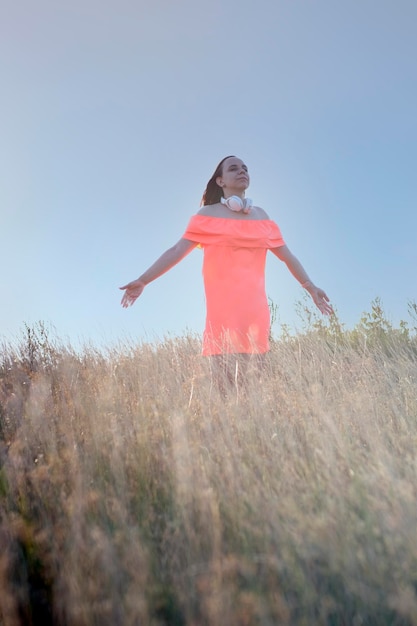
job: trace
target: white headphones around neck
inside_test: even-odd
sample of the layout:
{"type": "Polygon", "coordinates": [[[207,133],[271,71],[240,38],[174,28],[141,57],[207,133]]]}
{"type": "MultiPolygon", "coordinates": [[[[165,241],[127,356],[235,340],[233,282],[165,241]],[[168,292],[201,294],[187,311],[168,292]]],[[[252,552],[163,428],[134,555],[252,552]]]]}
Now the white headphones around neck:
{"type": "Polygon", "coordinates": [[[237,212],[243,211],[245,213],[249,213],[250,209],[252,206],[252,201],[249,197],[242,200],[238,195],[232,195],[227,198],[221,197],[220,201],[231,210],[237,212]]]}

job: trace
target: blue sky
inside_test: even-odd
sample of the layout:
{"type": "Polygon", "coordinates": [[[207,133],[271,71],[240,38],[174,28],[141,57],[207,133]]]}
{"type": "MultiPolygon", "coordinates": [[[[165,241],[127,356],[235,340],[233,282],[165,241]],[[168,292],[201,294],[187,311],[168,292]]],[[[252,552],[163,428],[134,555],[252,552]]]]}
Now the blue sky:
{"type": "MultiPolygon", "coordinates": [[[[70,3],[14,0],[0,5],[0,75],[3,93],[0,102],[0,252],[2,263],[2,303],[0,309],[0,336],[14,338],[26,324],[42,321],[54,327],[59,338],[104,343],[129,338],[151,340],[203,329],[205,312],[200,250],[195,250],[175,268],[148,287],[132,309],[121,309],[119,286],[136,277],[181,236],[219,159],[233,153],[246,161],[251,175],[250,197],[277,221],[290,248],[298,256],[314,281],[326,290],[346,326],[354,326],[375,297],[380,297],[392,323],[407,318],[407,301],[417,299],[417,115],[417,3],[413,0],[245,0],[110,1],[74,0],[70,3]]],[[[267,267],[267,293],[278,306],[280,322],[298,324],[295,303],[303,293],[284,265],[270,254],[267,267]]]]}

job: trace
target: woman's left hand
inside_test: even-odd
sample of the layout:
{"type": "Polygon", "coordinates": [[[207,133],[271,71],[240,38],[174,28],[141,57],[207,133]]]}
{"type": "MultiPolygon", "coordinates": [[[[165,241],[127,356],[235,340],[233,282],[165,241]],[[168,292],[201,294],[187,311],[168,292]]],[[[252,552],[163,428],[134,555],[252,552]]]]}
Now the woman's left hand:
{"type": "Polygon", "coordinates": [[[323,313],[321,314],[330,315],[334,314],[334,312],[327,295],[323,290],[317,287],[313,284],[306,287],[318,309],[323,313]]]}

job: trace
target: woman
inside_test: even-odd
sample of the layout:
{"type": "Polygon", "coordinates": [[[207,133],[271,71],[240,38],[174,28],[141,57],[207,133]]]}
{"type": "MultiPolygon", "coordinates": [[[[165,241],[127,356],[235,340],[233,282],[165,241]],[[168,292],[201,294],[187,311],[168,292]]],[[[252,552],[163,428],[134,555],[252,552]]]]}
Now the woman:
{"type": "Polygon", "coordinates": [[[204,248],[203,271],[207,310],[202,351],[203,355],[214,357],[222,367],[228,379],[236,378],[236,363],[244,364],[250,355],[265,355],[269,349],[270,314],[265,289],[265,262],[268,249],[286,264],[291,273],[309,293],[322,314],[331,314],[332,310],[329,299],[323,290],[314,285],[299,261],[285,244],[278,226],[272,221],[263,209],[253,205],[245,195],[250,181],[247,167],[242,160],[234,156],[228,156],[220,162],[208,183],[202,198],[201,210],[191,218],[183,237],[137,279],[120,288],[125,291],[121,303],[123,307],[131,306],[141,294],[146,285],[173,267],[198,245],[204,248]],[[238,361],[231,359],[227,355],[239,355],[238,361]]]}

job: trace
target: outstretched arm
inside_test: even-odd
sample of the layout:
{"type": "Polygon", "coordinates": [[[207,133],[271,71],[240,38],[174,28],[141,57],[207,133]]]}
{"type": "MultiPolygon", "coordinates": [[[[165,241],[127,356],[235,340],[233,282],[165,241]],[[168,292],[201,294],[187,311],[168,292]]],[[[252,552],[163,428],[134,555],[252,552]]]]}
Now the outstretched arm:
{"type": "Polygon", "coordinates": [[[299,260],[292,253],[286,245],[271,249],[271,250],[279,259],[285,263],[292,274],[309,293],[316,305],[322,313],[328,315],[333,314],[333,310],[329,302],[329,298],[323,290],[314,285],[314,283],[309,279],[308,275],[299,260]]]}
{"type": "Polygon", "coordinates": [[[133,305],[136,300],[142,293],[146,285],[154,280],[166,272],[170,269],[186,256],[190,251],[196,247],[197,243],[183,238],[181,238],[176,244],[167,250],[137,279],[119,288],[125,291],[121,303],[124,308],[133,305]]]}

